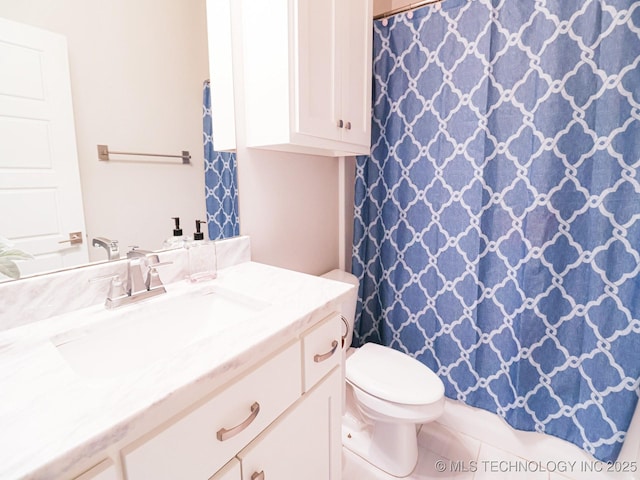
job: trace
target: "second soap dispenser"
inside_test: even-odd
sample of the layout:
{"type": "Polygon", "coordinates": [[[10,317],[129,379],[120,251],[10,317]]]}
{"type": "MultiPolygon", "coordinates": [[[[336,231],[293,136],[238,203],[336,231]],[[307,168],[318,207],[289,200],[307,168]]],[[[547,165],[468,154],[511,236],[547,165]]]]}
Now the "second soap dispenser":
{"type": "Polygon", "coordinates": [[[164,241],[163,248],[167,249],[184,247],[187,239],[183,236],[183,232],[180,226],[180,217],[170,217],[174,220],[175,224],[173,231],[173,236],[164,241]]]}
{"type": "Polygon", "coordinates": [[[216,247],[215,243],[204,239],[204,232],[201,232],[201,225],[207,223],[200,220],[195,220],[196,230],[193,237],[193,241],[187,244],[189,261],[189,272],[188,279],[192,282],[196,282],[214,279],[217,277],[217,260],[216,247]]]}

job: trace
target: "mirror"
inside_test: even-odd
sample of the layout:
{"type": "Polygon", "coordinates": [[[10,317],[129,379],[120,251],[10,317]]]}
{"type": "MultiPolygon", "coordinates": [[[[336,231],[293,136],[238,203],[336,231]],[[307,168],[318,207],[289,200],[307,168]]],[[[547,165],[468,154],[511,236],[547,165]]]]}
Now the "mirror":
{"type": "MultiPolygon", "coordinates": [[[[133,2],[125,0],[63,0],[55,2],[48,0],[0,0],[0,17],[64,35],[68,45],[68,57],[78,162],[86,232],[82,232],[91,262],[107,260],[107,249],[92,247],[91,240],[98,236],[118,241],[122,256],[132,244],[148,250],[160,249],[174,229],[172,217],[180,217],[185,235],[192,235],[196,220],[206,220],[203,159],[202,116],[203,81],[209,77],[207,42],[206,1],[144,0],[133,2]],[[105,144],[115,151],[177,154],[186,149],[191,153],[191,165],[183,165],[180,159],[153,159],[123,155],[111,161],[99,161],[97,149],[98,144],[105,144]]],[[[0,223],[0,236],[10,236],[3,232],[4,218],[0,223]]]]}

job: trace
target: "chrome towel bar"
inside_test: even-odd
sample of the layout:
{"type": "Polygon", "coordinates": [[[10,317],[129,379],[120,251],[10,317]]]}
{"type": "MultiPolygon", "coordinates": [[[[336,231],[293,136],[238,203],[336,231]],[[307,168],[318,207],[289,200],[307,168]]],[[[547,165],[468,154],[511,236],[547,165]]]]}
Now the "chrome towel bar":
{"type": "Polygon", "coordinates": [[[189,151],[182,151],[181,155],[154,154],[152,153],[136,153],[130,152],[110,151],[107,145],[97,145],[98,150],[98,154],[99,160],[104,161],[110,161],[110,154],[119,155],[147,156],[150,157],[177,158],[182,158],[182,164],[190,164],[191,157],[189,151]]]}

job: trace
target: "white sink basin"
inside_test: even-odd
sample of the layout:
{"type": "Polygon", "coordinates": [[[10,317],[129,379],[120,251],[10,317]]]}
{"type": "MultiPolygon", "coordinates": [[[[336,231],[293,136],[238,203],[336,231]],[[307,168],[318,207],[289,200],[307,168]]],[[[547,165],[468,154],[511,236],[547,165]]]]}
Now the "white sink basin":
{"type": "Polygon", "coordinates": [[[270,304],[210,287],[178,296],[164,295],[151,300],[113,310],[106,310],[100,313],[95,327],[58,336],[52,340],[58,351],[77,374],[88,379],[99,379],[114,378],[151,365],[203,339],[211,337],[256,315],[270,304]]]}

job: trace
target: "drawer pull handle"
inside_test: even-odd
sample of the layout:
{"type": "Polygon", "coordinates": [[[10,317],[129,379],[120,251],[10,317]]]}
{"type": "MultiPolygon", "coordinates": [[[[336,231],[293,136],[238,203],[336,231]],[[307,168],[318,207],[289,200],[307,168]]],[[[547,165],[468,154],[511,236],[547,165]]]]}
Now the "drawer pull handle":
{"type": "Polygon", "coordinates": [[[319,363],[324,361],[331,357],[335,352],[338,346],[338,341],[334,340],[331,345],[331,350],[326,353],[322,354],[318,354],[314,355],[314,362],[319,363]]]}
{"type": "Polygon", "coordinates": [[[259,472],[254,472],[251,477],[251,480],[264,480],[265,478],[264,470],[259,472]]]}
{"type": "Polygon", "coordinates": [[[217,439],[220,441],[224,441],[228,439],[233,437],[241,432],[245,429],[254,421],[258,414],[260,410],[260,406],[258,402],[254,402],[251,406],[251,413],[248,418],[238,425],[229,429],[221,428],[217,433],[217,439]]]}
{"type": "Polygon", "coordinates": [[[350,328],[349,324],[346,318],[342,315],[340,315],[340,317],[345,327],[345,331],[344,336],[343,334],[341,338],[342,342],[342,348],[344,348],[345,344],[350,328]]]}

